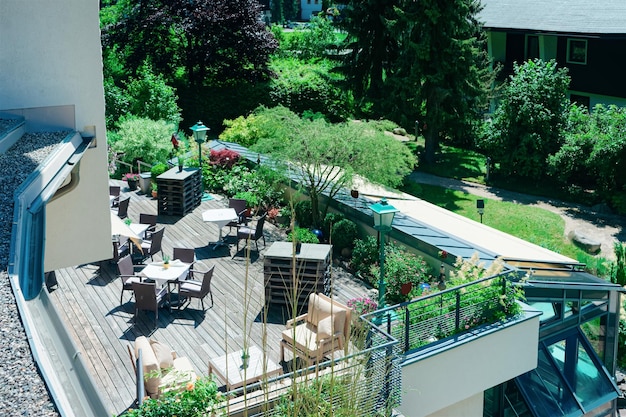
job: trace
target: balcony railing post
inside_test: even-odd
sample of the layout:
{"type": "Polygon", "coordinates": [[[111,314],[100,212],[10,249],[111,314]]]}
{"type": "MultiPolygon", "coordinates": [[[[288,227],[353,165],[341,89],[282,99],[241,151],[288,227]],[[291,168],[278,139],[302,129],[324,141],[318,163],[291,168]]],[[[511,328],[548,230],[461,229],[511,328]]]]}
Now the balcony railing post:
{"type": "Polygon", "coordinates": [[[410,333],[410,319],[408,306],[404,306],[405,316],[404,343],[405,342],[404,352],[408,352],[410,345],[409,341],[410,333]]]}
{"type": "Polygon", "coordinates": [[[461,293],[460,291],[456,291],[455,322],[455,331],[458,331],[460,327],[460,318],[461,298],[461,293]]]}

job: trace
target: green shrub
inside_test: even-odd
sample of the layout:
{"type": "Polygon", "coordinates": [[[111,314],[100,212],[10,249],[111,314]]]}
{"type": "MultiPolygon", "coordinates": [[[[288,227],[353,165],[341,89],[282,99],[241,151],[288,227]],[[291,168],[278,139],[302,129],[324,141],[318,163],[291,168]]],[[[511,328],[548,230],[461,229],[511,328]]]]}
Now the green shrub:
{"type": "Polygon", "coordinates": [[[368,236],[365,240],[357,239],[354,243],[354,248],[352,252],[351,267],[355,273],[358,273],[365,277],[370,276],[370,268],[379,261],[379,245],[376,238],[372,236],[368,236]]]}
{"type": "Polygon", "coordinates": [[[287,241],[292,242],[295,236],[297,242],[306,243],[318,244],[319,240],[317,236],[310,230],[305,228],[295,227],[293,231],[288,233],[287,241]]]}
{"type": "Polygon", "coordinates": [[[235,194],[233,198],[238,199],[242,199],[246,201],[246,206],[247,208],[251,208],[258,207],[259,203],[259,200],[257,195],[252,192],[248,191],[244,191],[236,194],[235,194]]]}
{"type": "Polygon", "coordinates": [[[155,121],[144,118],[128,117],[119,123],[119,129],[114,136],[118,139],[110,145],[113,150],[121,155],[120,160],[135,166],[137,159],[149,163],[156,161],[166,161],[172,150],[172,145],[170,140],[173,132],[175,132],[175,125],[164,121],[155,121]]]}
{"type": "Polygon", "coordinates": [[[302,200],[297,202],[294,206],[295,218],[299,226],[306,228],[313,226],[313,218],[311,202],[310,200],[302,200]]]}
{"type": "Polygon", "coordinates": [[[339,213],[330,212],[326,214],[326,215],[323,222],[322,231],[325,237],[326,236],[331,236],[331,230],[332,226],[345,218],[343,214],[339,213]]]}
{"type": "Polygon", "coordinates": [[[153,182],[156,182],[156,178],[160,175],[167,171],[170,167],[166,164],[167,163],[159,162],[152,167],[150,173],[151,171],[151,178],[153,182]]]}
{"type": "MultiPolygon", "coordinates": [[[[431,271],[430,267],[422,257],[406,251],[403,247],[390,243],[385,245],[385,262],[384,267],[386,287],[385,300],[388,305],[392,305],[406,301],[412,298],[414,292],[419,291],[419,284],[430,281],[431,271]],[[411,294],[403,295],[401,291],[401,286],[407,283],[411,283],[413,289],[411,294]]],[[[374,265],[371,269],[372,275],[379,278],[380,272],[379,265],[374,265]]],[[[374,285],[377,286],[377,279],[374,285]]]]}
{"type": "Polygon", "coordinates": [[[333,225],[330,236],[333,247],[334,248],[339,251],[345,248],[349,248],[353,247],[355,241],[358,237],[358,229],[356,223],[352,221],[347,219],[343,219],[333,225]]]}

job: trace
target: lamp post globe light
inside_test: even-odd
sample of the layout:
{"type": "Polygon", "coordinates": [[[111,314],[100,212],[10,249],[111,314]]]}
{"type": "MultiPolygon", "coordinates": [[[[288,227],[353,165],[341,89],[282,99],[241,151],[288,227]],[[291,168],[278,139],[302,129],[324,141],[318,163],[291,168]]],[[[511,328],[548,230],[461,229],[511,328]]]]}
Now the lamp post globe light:
{"type": "Polygon", "coordinates": [[[201,188],[202,200],[206,199],[205,198],[204,193],[202,173],[202,145],[205,141],[207,133],[210,129],[204,125],[200,120],[194,126],[190,127],[191,132],[192,131],[194,139],[198,144],[199,155],[198,157],[200,173],[201,188]]]}
{"type": "Polygon", "coordinates": [[[386,288],[384,273],[385,251],[384,252],[385,234],[392,230],[392,225],[395,215],[399,210],[387,202],[386,198],[382,198],[380,202],[373,204],[368,207],[373,211],[374,223],[374,229],[380,232],[380,275],[378,285],[379,296],[378,297],[378,308],[385,308],[385,286],[386,288]]]}

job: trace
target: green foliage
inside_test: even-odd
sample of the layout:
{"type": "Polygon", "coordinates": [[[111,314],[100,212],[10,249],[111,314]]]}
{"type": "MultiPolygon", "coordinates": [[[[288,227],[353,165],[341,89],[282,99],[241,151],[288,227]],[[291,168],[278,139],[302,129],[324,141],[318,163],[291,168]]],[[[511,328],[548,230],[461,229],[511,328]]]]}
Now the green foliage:
{"type": "Polygon", "coordinates": [[[242,199],[246,201],[246,207],[249,208],[253,208],[258,207],[259,203],[259,199],[253,192],[249,191],[242,191],[235,194],[234,198],[238,199],[242,199]]]}
{"type": "Polygon", "coordinates": [[[295,240],[296,242],[318,244],[319,240],[317,236],[309,229],[298,227],[294,227],[294,230],[288,233],[287,241],[291,242],[295,240]]]}
{"type": "Polygon", "coordinates": [[[219,139],[223,141],[231,142],[240,144],[243,146],[248,148],[255,144],[259,136],[258,128],[255,122],[256,115],[251,115],[247,117],[240,116],[233,120],[224,120],[225,130],[220,134],[219,139]]]}
{"type": "Polygon", "coordinates": [[[323,235],[326,236],[331,236],[331,230],[332,226],[345,218],[343,214],[340,213],[328,212],[324,218],[322,229],[323,235]]]}
{"type": "MultiPolygon", "coordinates": [[[[331,199],[342,189],[350,186],[354,173],[359,174],[376,183],[393,187],[401,183],[404,176],[411,172],[416,162],[415,157],[406,146],[366,123],[353,122],[336,124],[330,124],[321,119],[309,120],[301,120],[290,111],[280,110],[288,115],[282,119],[281,127],[259,139],[253,150],[275,156],[277,160],[289,162],[291,172],[301,187],[307,191],[311,200],[314,226],[319,227],[327,209],[320,207],[319,197],[326,192],[331,199]]],[[[266,109],[261,107],[257,113],[264,117],[266,109]]]]}
{"type": "Polygon", "coordinates": [[[616,242],[614,245],[614,253],[616,257],[616,261],[612,265],[611,281],[618,284],[622,286],[626,285],[626,245],[620,242],[616,242]]]}
{"type": "Polygon", "coordinates": [[[113,137],[118,138],[111,143],[112,150],[124,154],[119,157],[123,161],[134,165],[137,160],[141,160],[147,163],[151,163],[166,160],[171,152],[172,146],[170,140],[172,133],[176,131],[173,124],[162,121],[154,121],[149,119],[132,117],[128,117],[123,119],[119,124],[119,129],[113,137]]]}
{"type": "Polygon", "coordinates": [[[313,222],[313,218],[312,205],[310,200],[300,200],[294,204],[295,219],[299,226],[307,228],[314,226],[313,222]]]}
{"type": "Polygon", "coordinates": [[[332,23],[326,17],[314,16],[310,21],[306,28],[302,27],[297,27],[289,36],[285,36],[279,45],[278,54],[282,56],[290,56],[305,60],[322,57],[326,54],[329,49],[336,48],[334,29],[332,23]]]}
{"type": "Polygon", "coordinates": [[[538,179],[545,176],[547,158],[558,151],[562,144],[569,106],[567,95],[570,79],[565,68],[558,69],[555,61],[544,62],[538,59],[533,61],[528,61],[522,65],[514,64],[514,74],[504,90],[499,107],[495,111],[493,119],[485,124],[485,134],[481,146],[499,167],[498,170],[505,175],[510,175],[538,179]]]}
{"type": "MultiPolygon", "coordinates": [[[[385,300],[388,305],[392,305],[407,301],[412,298],[414,294],[410,293],[406,295],[402,294],[401,288],[403,284],[412,283],[413,291],[419,291],[419,284],[430,281],[431,270],[429,266],[422,257],[409,252],[405,248],[392,243],[385,243],[385,253],[384,274],[386,285],[385,300]]],[[[375,264],[370,267],[370,276],[372,280],[372,285],[378,287],[378,278],[380,275],[380,268],[379,264],[375,264]]]]}
{"type": "Polygon", "coordinates": [[[165,172],[169,169],[169,167],[166,163],[160,162],[156,164],[151,168],[151,178],[153,182],[156,182],[157,177],[165,172]]]}
{"type": "Polygon", "coordinates": [[[127,411],[123,413],[120,417],[167,417],[171,416],[186,417],[199,417],[209,415],[216,410],[216,406],[222,402],[222,394],[218,392],[217,385],[213,380],[207,377],[201,377],[194,383],[190,382],[184,390],[179,392],[174,390],[167,391],[158,399],[146,398],[140,407],[136,409],[131,408],[127,411]]]}
{"type": "Polygon", "coordinates": [[[353,102],[350,92],[337,86],[342,77],[332,71],[334,64],[328,60],[305,60],[293,58],[274,58],[271,63],[271,69],[279,75],[270,82],[269,99],[270,106],[281,105],[287,107],[297,114],[302,114],[307,111],[319,112],[324,115],[328,120],[336,122],[348,119],[353,111],[353,102]]]}
{"type": "Polygon", "coordinates": [[[354,241],[358,238],[358,229],[356,223],[348,219],[344,219],[339,221],[332,226],[331,233],[331,242],[334,248],[339,251],[344,248],[350,248],[354,245],[354,241]]]}
{"type": "Polygon", "coordinates": [[[356,274],[360,274],[362,276],[367,276],[370,272],[370,267],[378,262],[379,258],[379,245],[375,237],[369,236],[362,240],[357,238],[352,253],[352,258],[350,264],[352,269],[356,274]]]}

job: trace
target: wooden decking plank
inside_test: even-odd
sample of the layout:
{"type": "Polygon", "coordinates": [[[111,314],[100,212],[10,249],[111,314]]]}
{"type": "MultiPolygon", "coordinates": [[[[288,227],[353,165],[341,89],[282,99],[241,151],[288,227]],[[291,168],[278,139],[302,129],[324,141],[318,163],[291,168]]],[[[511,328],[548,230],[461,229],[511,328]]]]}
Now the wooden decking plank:
{"type": "MultiPolygon", "coordinates": [[[[284,239],[284,233],[267,222],[265,229],[267,246],[259,242],[259,253],[252,242],[251,263],[246,267],[246,250],[235,253],[236,239],[231,235],[227,241],[232,245],[214,250],[207,244],[217,239],[219,232],[216,226],[202,221],[201,213],[206,209],[226,207],[225,201],[214,200],[204,201],[191,213],[183,217],[159,216],[158,224],[166,227],[163,243],[164,253],[171,255],[173,247],[195,247],[198,270],[216,264],[212,287],[215,303],[211,308],[209,297],[205,301],[206,311],[202,312],[198,300],[194,299],[188,307],[182,311],[161,309],[156,330],[152,313],[141,312],[135,324],[133,303],[130,292],[125,292],[123,306],[118,305],[121,288],[116,265],[107,261],[57,270],[58,288],[50,293],[76,344],[93,372],[94,379],[113,410],[118,414],[132,404],[135,394],[135,380],[127,348],[140,335],[152,337],[170,346],[181,356],[187,356],[199,375],[207,375],[209,358],[240,349],[243,342],[243,294],[247,270],[249,295],[248,320],[249,342],[261,347],[265,336],[268,354],[274,361],[279,362],[279,344],[284,324],[291,310],[273,308],[269,309],[270,321],[265,327],[261,321],[264,312],[263,254],[273,241],[284,239]]],[[[122,187],[122,197],[130,195],[129,218],[138,223],[140,213],[157,213],[157,201],[125,188],[125,183],[119,182],[122,187]]],[[[349,282],[334,283],[334,292],[340,301],[366,293],[359,286],[349,282]]],[[[228,233],[228,228],[224,228],[224,234],[228,233]]]]}

